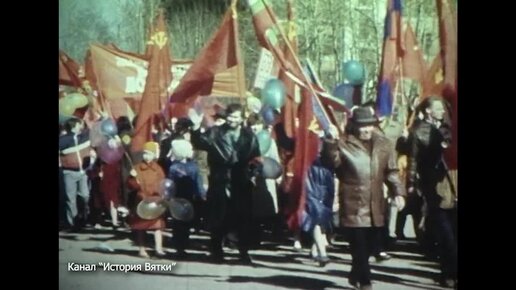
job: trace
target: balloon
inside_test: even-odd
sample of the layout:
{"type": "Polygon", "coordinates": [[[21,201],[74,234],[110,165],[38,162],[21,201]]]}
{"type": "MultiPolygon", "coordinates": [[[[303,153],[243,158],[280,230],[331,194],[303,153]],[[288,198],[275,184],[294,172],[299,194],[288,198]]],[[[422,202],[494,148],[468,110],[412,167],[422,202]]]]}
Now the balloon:
{"type": "Polygon", "coordinates": [[[266,153],[270,149],[272,142],[272,140],[270,134],[267,130],[263,130],[259,132],[258,132],[256,136],[257,136],[260,151],[262,155],[266,153]]]}
{"type": "Polygon", "coordinates": [[[112,119],[108,118],[101,122],[101,132],[105,135],[109,136],[113,136],[117,134],[117,128],[115,124],[112,119]]]}
{"type": "Polygon", "coordinates": [[[274,124],[275,120],[275,116],[274,109],[271,107],[267,105],[266,105],[264,106],[263,106],[260,112],[260,114],[262,117],[266,125],[270,125],[274,124]]]}
{"type": "Polygon", "coordinates": [[[183,198],[172,198],[168,203],[168,207],[172,217],[177,220],[184,221],[190,221],[193,219],[194,215],[194,209],[192,203],[187,200],[183,198]]]}
{"type": "Polygon", "coordinates": [[[137,206],[136,212],[139,217],[143,219],[150,220],[155,219],[159,217],[165,212],[167,208],[166,203],[159,198],[155,197],[150,197],[141,201],[137,206]]]}
{"type": "Polygon", "coordinates": [[[343,64],[343,70],[342,72],[345,79],[349,81],[350,84],[355,85],[360,85],[364,83],[365,79],[365,69],[363,65],[359,62],[354,60],[351,60],[344,63],[343,64]]]}
{"type": "Polygon", "coordinates": [[[112,164],[118,162],[123,156],[125,151],[121,144],[117,142],[119,146],[113,146],[113,142],[111,142],[108,140],[103,141],[98,148],[98,154],[101,159],[105,162],[109,164],[112,164]]]}
{"type": "Polygon", "coordinates": [[[81,108],[87,106],[89,103],[88,98],[84,95],[80,93],[72,93],[65,96],[65,98],[67,98],[71,104],[75,106],[75,108],[81,108]]]}
{"type": "Polygon", "coordinates": [[[159,191],[159,193],[167,200],[174,197],[176,194],[176,186],[174,181],[170,179],[166,178],[160,182],[159,191]]]}
{"type": "Polygon", "coordinates": [[[264,178],[269,179],[275,179],[279,178],[282,174],[283,169],[281,165],[275,160],[269,157],[264,157],[263,160],[263,168],[262,170],[264,178]]]}
{"type": "Polygon", "coordinates": [[[71,100],[65,97],[66,98],[63,98],[59,99],[59,113],[60,113],[65,116],[72,116],[76,108],[70,101],[71,100]]]}
{"type": "Polygon", "coordinates": [[[358,104],[354,104],[353,100],[353,96],[355,88],[352,84],[341,84],[334,88],[333,95],[336,97],[344,101],[345,102],[345,106],[349,109],[355,105],[359,105],[358,104]]]}
{"type": "Polygon", "coordinates": [[[283,82],[277,79],[270,79],[265,83],[264,87],[261,91],[262,102],[264,105],[268,105],[275,109],[279,109],[285,104],[286,90],[285,86],[284,86],[283,82]]]}
{"type": "Polygon", "coordinates": [[[95,121],[91,127],[90,132],[90,138],[91,146],[93,147],[97,147],[101,144],[107,142],[107,138],[101,131],[101,125],[102,121],[95,121]]]}

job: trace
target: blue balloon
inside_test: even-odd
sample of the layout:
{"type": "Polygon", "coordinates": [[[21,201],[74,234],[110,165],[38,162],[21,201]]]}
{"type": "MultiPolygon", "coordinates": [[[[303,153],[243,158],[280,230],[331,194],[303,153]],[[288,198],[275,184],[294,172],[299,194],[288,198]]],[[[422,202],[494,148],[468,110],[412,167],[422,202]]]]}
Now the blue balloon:
{"type": "Polygon", "coordinates": [[[263,167],[262,171],[264,178],[269,179],[275,179],[279,178],[282,174],[283,170],[281,165],[277,161],[273,159],[268,157],[264,157],[263,160],[263,167]]]}
{"type": "Polygon", "coordinates": [[[256,134],[259,145],[259,148],[262,155],[268,152],[272,144],[272,140],[270,134],[267,130],[263,130],[259,132],[256,134]]]}
{"type": "Polygon", "coordinates": [[[262,101],[263,105],[268,105],[276,109],[280,109],[285,103],[286,93],[286,89],[282,81],[277,79],[270,79],[265,83],[264,87],[261,92],[262,101]]]}
{"type": "Polygon", "coordinates": [[[274,124],[275,119],[275,115],[274,110],[273,108],[267,105],[266,105],[262,107],[260,111],[260,115],[261,115],[266,125],[270,125],[274,124]]]}
{"type": "Polygon", "coordinates": [[[342,73],[344,78],[349,81],[350,84],[355,85],[362,85],[365,81],[365,69],[363,65],[359,62],[354,60],[351,60],[344,63],[343,64],[343,68],[342,73]]]}
{"type": "Polygon", "coordinates": [[[109,136],[114,136],[118,133],[117,128],[115,124],[111,118],[107,118],[101,122],[101,127],[100,127],[102,134],[109,136]]]}
{"type": "Polygon", "coordinates": [[[335,88],[333,92],[333,96],[337,97],[345,102],[345,106],[349,109],[355,105],[359,105],[358,104],[354,104],[353,100],[353,96],[355,88],[352,84],[341,84],[336,87],[335,88]]]}

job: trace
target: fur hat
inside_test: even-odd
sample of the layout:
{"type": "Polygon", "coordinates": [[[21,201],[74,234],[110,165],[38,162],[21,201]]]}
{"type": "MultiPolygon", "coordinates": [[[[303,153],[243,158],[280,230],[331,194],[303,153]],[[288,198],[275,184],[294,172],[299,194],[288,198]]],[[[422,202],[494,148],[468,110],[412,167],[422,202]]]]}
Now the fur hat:
{"type": "Polygon", "coordinates": [[[171,156],[175,158],[173,159],[179,160],[183,160],[187,158],[192,158],[193,156],[193,148],[190,142],[186,140],[182,139],[176,139],[171,142],[171,156]]]}

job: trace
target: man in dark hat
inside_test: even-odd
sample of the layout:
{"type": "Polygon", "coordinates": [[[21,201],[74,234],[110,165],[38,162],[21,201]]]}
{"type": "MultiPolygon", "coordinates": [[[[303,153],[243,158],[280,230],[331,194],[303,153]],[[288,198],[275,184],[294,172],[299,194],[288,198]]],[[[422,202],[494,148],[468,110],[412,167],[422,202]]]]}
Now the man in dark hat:
{"type": "Polygon", "coordinates": [[[371,282],[371,273],[368,258],[377,251],[378,242],[382,234],[382,229],[385,225],[387,200],[384,195],[382,184],[386,183],[398,209],[403,208],[405,191],[400,180],[394,145],[389,139],[374,130],[378,122],[372,107],[358,107],[353,110],[345,135],[340,137],[336,127],[331,124],[327,138],[323,141],[322,162],[334,169],[339,180],[340,210],[341,225],[348,229],[352,260],[352,267],[349,278],[349,283],[357,289],[365,290],[372,289],[371,282]]]}

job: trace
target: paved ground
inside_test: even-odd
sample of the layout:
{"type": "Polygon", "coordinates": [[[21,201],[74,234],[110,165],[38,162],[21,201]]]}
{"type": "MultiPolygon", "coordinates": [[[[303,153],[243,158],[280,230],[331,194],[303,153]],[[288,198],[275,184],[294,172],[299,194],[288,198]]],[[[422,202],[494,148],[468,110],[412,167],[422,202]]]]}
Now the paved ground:
{"type": "MultiPolygon", "coordinates": [[[[208,263],[207,255],[208,236],[204,233],[192,235],[192,248],[189,259],[185,261],[174,260],[174,250],[166,248],[169,255],[166,259],[142,259],[137,256],[137,249],[131,241],[129,231],[124,229],[113,230],[109,228],[101,229],[86,229],[79,233],[59,233],[59,279],[60,289],[102,290],[163,289],[186,289],[190,290],[203,289],[215,290],[225,289],[351,289],[347,282],[351,259],[347,242],[337,241],[336,246],[328,251],[332,262],[322,269],[310,259],[308,250],[299,253],[292,250],[291,244],[264,243],[260,249],[251,252],[255,266],[240,265],[236,263],[237,250],[227,249],[228,264],[219,265],[208,263]],[[134,271],[126,273],[117,271],[104,271],[102,267],[97,265],[102,262],[116,264],[142,265],[142,271],[134,271]],[[90,263],[98,266],[95,272],[75,272],[68,269],[69,263],[90,263]],[[145,271],[145,264],[170,266],[170,270],[160,271],[151,270],[145,271]],[[106,245],[115,251],[111,252],[106,249],[106,245]]],[[[394,246],[390,252],[394,258],[378,264],[372,258],[373,286],[375,290],[442,289],[434,281],[438,276],[438,266],[417,253],[415,242],[405,241],[394,246]]],[[[165,245],[170,245],[171,232],[166,232],[165,245]]]]}

